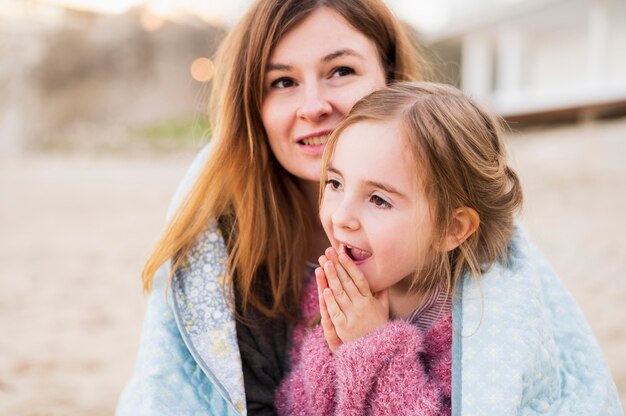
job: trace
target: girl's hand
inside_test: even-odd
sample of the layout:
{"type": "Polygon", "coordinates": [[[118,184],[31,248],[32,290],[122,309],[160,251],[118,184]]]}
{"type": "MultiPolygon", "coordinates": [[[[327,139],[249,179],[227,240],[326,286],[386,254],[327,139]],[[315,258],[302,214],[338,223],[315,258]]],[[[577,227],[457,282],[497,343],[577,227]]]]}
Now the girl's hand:
{"type": "MultiPolygon", "coordinates": [[[[334,354],[336,349],[343,343],[338,336],[329,315],[323,296],[324,289],[328,288],[327,280],[323,269],[319,267],[315,269],[315,275],[317,286],[319,300],[321,320],[321,324],[325,338],[330,350],[334,354]]],[[[320,262],[322,261],[320,257],[320,262]]]]}
{"type": "Polygon", "coordinates": [[[332,247],[326,250],[326,256],[320,257],[320,263],[325,260],[322,265],[328,287],[322,288],[318,285],[318,290],[322,289],[322,295],[328,316],[333,326],[334,331],[340,340],[345,343],[368,335],[376,329],[385,325],[389,319],[389,310],[388,291],[386,290],[373,294],[365,277],[353,261],[344,252],[338,255],[332,247]]]}

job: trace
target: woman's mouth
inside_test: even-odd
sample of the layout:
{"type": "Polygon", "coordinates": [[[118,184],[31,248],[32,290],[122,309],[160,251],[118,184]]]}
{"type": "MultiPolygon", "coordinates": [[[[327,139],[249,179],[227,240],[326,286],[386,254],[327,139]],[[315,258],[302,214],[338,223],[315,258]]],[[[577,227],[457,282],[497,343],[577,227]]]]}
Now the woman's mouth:
{"type": "Polygon", "coordinates": [[[296,141],[302,151],[309,154],[318,155],[322,154],[329,137],[331,131],[323,131],[311,134],[302,136],[296,141]]]}
{"type": "Polygon", "coordinates": [[[324,135],[322,136],[312,137],[299,140],[298,143],[302,145],[309,146],[317,146],[324,145],[327,143],[328,139],[328,135],[324,135]]]}

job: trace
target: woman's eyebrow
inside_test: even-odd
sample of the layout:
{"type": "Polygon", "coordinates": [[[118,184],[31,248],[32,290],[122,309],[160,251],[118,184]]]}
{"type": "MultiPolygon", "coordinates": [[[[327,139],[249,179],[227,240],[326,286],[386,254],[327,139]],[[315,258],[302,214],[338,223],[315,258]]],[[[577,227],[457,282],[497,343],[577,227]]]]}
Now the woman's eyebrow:
{"type": "MultiPolygon", "coordinates": [[[[354,50],[350,48],[343,48],[325,55],[322,59],[323,62],[330,62],[338,58],[346,56],[353,56],[365,60],[363,56],[354,50]]],[[[291,71],[294,67],[288,64],[274,63],[269,62],[266,68],[266,71],[271,71],[275,70],[280,71],[291,71]]]]}
{"type": "Polygon", "coordinates": [[[363,56],[354,50],[350,48],[344,48],[328,54],[322,59],[325,62],[329,62],[340,57],[347,56],[354,56],[361,59],[365,59],[363,56]]]}
{"type": "Polygon", "coordinates": [[[268,63],[267,68],[266,66],[266,71],[271,71],[275,70],[284,71],[289,71],[293,69],[293,67],[289,65],[277,63],[268,63]]]}

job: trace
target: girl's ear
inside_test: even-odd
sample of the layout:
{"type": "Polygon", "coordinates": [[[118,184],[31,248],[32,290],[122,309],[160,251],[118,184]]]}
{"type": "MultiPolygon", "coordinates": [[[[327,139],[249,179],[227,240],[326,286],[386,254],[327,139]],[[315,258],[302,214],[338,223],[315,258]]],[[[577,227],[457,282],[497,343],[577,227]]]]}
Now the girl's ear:
{"type": "Polygon", "coordinates": [[[439,251],[448,252],[456,248],[469,237],[476,232],[480,223],[480,216],[474,209],[467,207],[462,207],[455,210],[453,215],[451,228],[449,232],[441,241],[438,247],[439,251]]]}

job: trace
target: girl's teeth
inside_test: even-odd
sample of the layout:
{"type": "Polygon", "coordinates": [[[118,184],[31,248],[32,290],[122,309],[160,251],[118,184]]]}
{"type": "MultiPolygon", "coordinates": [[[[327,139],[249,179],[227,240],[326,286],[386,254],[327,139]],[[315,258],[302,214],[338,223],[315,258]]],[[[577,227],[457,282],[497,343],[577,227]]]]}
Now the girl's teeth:
{"type": "Polygon", "coordinates": [[[351,247],[353,246],[345,245],[341,245],[340,248],[340,252],[343,252],[349,256],[352,260],[357,261],[363,260],[368,258],[371,257],[372,253],[368,252],[368,251],[356,248],[351,247]]]}
{"type": "Polygon", "coordinates": [[[318,136],[320,137],[315,137],[304,139],[302,141],[304,145],[311,146],[326,144],[328,140],[328,136],[318,136]]]}
{"type": "Polygon", "coordinates": [[[350,251],[351,256],[355,261],[363,260],[370,257],[372,254],[368,251],[355,248],[351,248],[350,251]]]}

